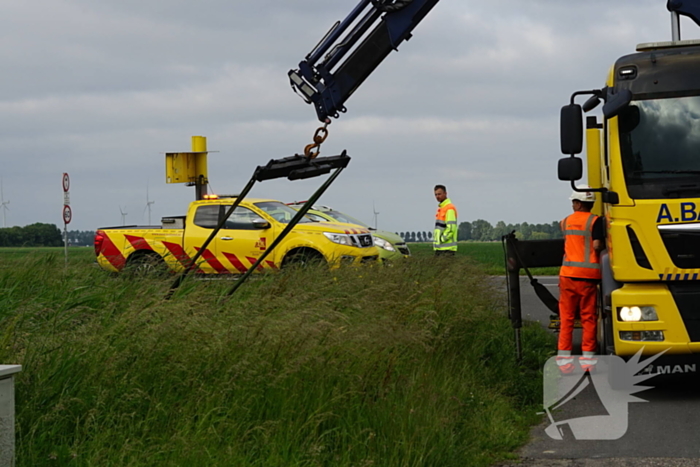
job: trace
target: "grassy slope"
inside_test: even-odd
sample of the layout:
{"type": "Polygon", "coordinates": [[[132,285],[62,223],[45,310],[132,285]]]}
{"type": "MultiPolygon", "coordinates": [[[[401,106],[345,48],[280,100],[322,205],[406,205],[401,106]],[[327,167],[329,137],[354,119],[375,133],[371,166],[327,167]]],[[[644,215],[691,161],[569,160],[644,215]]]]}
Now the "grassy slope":
{"type": "Polygon", "coordinates": [[[66,269],[61,252],[0,250],[0,362],[24,365],[16,380],[19,466],[55,465],[432,466],[487,466],[524,442],[542,393],[539,369],[553,347],[552,337],[535,325],[524,329],[525,361],[521,369],[513,365],[512,329],[504,316],[502,300],[495,300],[481,270],[465,257],[440,262],[418,252],[413,260],[387,268],[382,267],[331,271],[312,269],[262,277],[245,285],[231,301],[221,303],[231,281],[188,281],[170,301],[162,300],[172,278],[137,278],[108,275],[92,265],[91,250],[70,250],[70,264],[66,269]]]}

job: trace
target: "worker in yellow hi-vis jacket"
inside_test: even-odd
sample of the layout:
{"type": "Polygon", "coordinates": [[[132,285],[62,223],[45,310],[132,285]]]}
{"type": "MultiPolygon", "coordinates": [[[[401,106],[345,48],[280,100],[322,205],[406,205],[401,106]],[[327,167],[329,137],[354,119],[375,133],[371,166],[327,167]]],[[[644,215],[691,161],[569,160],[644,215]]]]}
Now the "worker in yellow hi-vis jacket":
{"type": "Polygon", "coordinates": [[[435,197],[439,204],[436,216],[435,227],[433,238],[433,247],[436,255],[455,256],[457,249],[457,235],[458,231],[457,214],[456,208],[447,196],[447,191],[445,185],[436,185],[434,189],[435,197]]]}

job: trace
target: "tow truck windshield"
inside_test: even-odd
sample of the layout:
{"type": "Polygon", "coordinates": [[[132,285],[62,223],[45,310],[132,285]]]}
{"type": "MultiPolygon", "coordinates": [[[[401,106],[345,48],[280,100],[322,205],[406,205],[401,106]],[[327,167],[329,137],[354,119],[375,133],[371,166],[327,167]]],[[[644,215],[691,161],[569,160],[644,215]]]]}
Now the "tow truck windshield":
{"type": "Polygon", "coordinates": [[[625,178],[630,196],[637,199],[661,199],[700,196],[700,96],[691,96],[653,99],[633,101],[619,116],[619,125],[621,152],[625,178]]]}

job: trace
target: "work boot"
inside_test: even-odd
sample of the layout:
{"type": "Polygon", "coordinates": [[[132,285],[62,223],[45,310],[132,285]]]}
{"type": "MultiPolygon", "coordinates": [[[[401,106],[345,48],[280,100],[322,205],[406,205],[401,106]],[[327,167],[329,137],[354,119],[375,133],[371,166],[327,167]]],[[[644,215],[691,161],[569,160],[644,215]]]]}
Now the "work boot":
{"type": "Polygon", "coordinates": [[[574,362],[574,358],[570,355],[560,355],[556,357],[556,362],[558,367],[561,374],[565,375],[572,374],[575,368],[574,362]]]}
{"type": "Polygon", "coordinates": [[[591,351],[589,356],[586,354],[590,353],[585,351],[583,356],[579,357],[579,364],[584,372],[588,371],[589,373],[593,374],[595,371],[597,363],[597,359],[591,351]]]}

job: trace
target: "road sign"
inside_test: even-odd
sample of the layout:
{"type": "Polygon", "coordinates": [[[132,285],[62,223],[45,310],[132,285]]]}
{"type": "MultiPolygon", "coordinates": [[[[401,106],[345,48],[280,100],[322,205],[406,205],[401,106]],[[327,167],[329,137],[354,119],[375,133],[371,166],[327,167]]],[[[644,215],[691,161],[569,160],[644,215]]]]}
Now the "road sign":
{"type": "Polygon", "coordinates": [[[65,224],[69,224],[71,222],[72,216],[72,211],[69,205],[64,205],[63,210],[63,219],[65,224]]]}
{"type": "Polygon", "coordinates": [[[70,205],[70,196],[69,192],[64,192],[64,205],[70,205]]]}
{"type": "Polygon", "coordinates": [[[62,183],[63,185],[63,191],[65,192],[69,192],[70,182],[68,173],[63,173],[62,183]]]}

